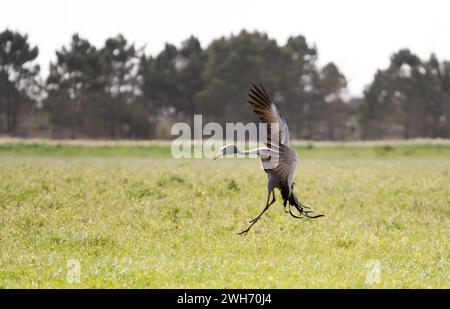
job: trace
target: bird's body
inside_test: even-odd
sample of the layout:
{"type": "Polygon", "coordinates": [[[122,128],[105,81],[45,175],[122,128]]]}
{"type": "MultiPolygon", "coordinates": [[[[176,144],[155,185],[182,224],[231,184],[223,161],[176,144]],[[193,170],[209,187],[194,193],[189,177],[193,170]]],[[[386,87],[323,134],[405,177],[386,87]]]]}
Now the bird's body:
{"type": "MultiPolygon", "coordinates": [[[[282,193],[283,199],[287,199],[290,193],[290,189],[292,185],[297,161],[297,157],[295,152],[292,148],[288,148],[285,150],[290,152],[291,163],[290,166],[292,169],[288,171],[287,181],[283,181],[279,174],[278,174],[271,168],[264,168],[264,170],[268,176],[268,188],[270,192],[273,188],[278,188],[282,193]]],[[[268,160],[267,158],[271,157],[271,154],[275,155],[277,154],[268,147],[255,148],[248,150],[242,150],[233,144],[229,144],[221,148],[219,151],[222,155],[238,154],[243,155],[256,155],[260,156],[263,166],[268,160]]]]}
{"type": "Polygon", "coordinates": [[[263,123],[267,124],[267,147],[262,147],[243,151],[234,145],[227,145],[221,148],[215,158],[230,154],[255,154],[260,156],[265,171],[268,175],[268,195],[266,205],[262,212],[250,222],[250,226],[239,234],[246,234],[259,219],[275,201],[275,196],[274,189],[278,188],[281,193],[284,207],[286,212],[290,213],[293,217],[298,218],[302,215],[309,218],[317,218],[324,215],[313,216],[309,215],[312,211],[304,209],[308,207],[301,204],[293,191],[295,174],[297,162],[297,156],[295,150],[289,146],[289,133],[287,124],[284,118],[270,98],[270,97],[262,85],[259,87],[254,84],[249,94],[249,102],[255,112],[263,123]],[[298,210],[299,215],[295,215],[291,210],[291,206],[298,210]],[[269,201],[272,194],[272,199],[269,203],[269,201]]]}

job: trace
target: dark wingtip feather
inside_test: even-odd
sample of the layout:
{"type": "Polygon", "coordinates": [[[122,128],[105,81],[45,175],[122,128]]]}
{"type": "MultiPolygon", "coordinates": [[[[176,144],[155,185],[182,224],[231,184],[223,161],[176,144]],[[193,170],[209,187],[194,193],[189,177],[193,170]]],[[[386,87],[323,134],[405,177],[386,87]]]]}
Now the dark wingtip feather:
{"type": "Polygon", "coordinates": [[[269,107],[271,103],[271,99],[270,97],[265,90],[263,90],[255,84],[253,84],[249,91],[248,95],[251,99],[253,101],[258,104],[269,107]]]}
{"type": "Polygon", "coordinates": [[[263,92],[270,101],[271,99],[268,93],[264,87],[262,83],[260,83],[260,86],[263,92]]]}
{"type": "Polygon", "coordinates": [[[253,84],[253,87],[255,91],[259,93],[261,97],[262,97],[267,101],[271,102],[271,98],[267,91],[266,90],[261,82],[260,82],[258,87],[256,84],[253,84]]]}

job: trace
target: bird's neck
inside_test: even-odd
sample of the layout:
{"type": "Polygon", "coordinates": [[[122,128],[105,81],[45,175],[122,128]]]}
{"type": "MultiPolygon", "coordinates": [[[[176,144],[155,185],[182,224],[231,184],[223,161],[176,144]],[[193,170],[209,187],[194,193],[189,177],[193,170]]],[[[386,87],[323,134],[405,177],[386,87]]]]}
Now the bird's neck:
{"type": "Polygon", "coordinates": [[[247,155],[259,155],[260,153],[260,148],[256,148],[247,150],[241,150],[237,147],[236,146],[236,151],[238,154],[247,155]]]}
{"type": "Polygon", "coordinates": [[[243,153],[247,155],[252,155],[254,154],[259,155],[259,148],[253,148],[255,149],[244,150],[243,153]]]}

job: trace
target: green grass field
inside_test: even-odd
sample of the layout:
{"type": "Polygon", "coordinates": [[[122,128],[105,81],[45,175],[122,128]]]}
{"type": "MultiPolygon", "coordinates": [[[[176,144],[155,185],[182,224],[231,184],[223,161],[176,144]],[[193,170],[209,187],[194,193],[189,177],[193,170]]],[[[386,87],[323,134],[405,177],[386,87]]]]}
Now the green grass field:
{"type": "Polygon", "coordinates": [[[300,159],[296,179],[296,191],[301,200],[326,217],[314,220],[295,219],[284,213],[278,191],[278,200],[247,236],[236,235],[262,208],[266,198],[266,177],[256,159],[225,159],[214,161],[204,159],[178,160],[170,159],[170,146],[166,143],[86,143],[20,142],[0,141],[0,287],[5,288],[334,288],[450,288],[450,144],[446,142],[318,144],[298,143],[297,148],[300,159]],[[69,259],[79,260],[81,267],[80,283],[66,280],[69,259]],[[381,266],[379,280],[367,282],[373,259],[381,266]]]}

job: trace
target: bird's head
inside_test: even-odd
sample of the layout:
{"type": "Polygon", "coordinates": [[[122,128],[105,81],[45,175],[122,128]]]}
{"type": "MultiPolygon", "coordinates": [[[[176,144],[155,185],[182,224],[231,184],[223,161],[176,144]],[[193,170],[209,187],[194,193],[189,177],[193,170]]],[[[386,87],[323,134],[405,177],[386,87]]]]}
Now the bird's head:
{"type": "Polygon", "coordinates": [[[217,153],[213,158],[213,160],[215,160],[220,157],[222,157],[229,154],[233,154],[237,153],[237,148],[235,145],[229,144],[231,145],[228,145],[221,147],[217,153]]]}

